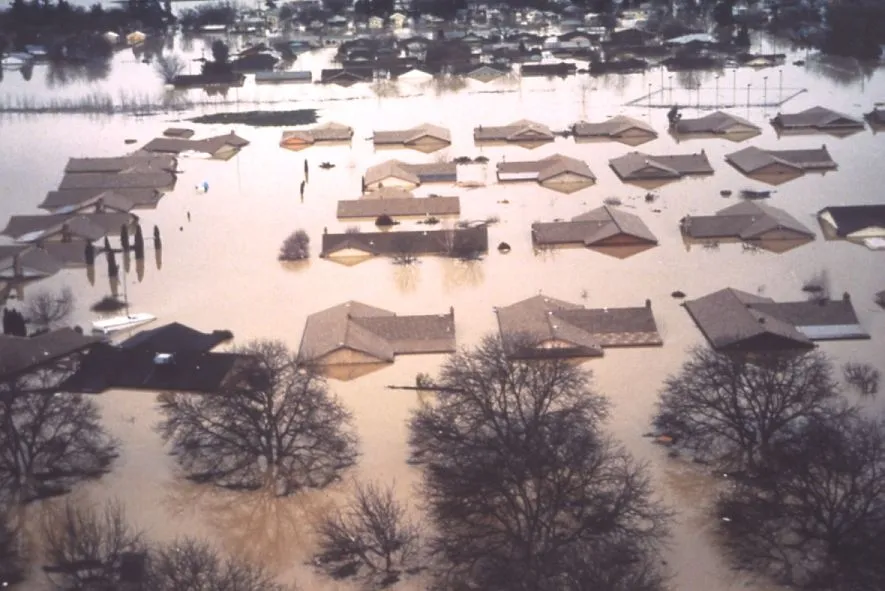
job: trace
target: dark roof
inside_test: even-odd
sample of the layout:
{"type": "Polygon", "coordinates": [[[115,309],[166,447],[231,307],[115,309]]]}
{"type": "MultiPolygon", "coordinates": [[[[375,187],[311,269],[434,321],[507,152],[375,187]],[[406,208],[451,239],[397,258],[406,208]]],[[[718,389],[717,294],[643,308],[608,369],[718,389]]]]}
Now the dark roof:
{"type": "Polygon", "coordinates": [[[620,115],[608,119],[604,121],[595,123],[583,121],[579,121],[573,125],[573,132],[576,137],[610,137],[615,138],[627,131],[634,129],[656,137],[657,133],[650,125],[638,119],[620,115]]]}
{"type": "Polygon", "coordinates": [[[446,255],[452,253],[484,253],[488,251],[488,233],[486,226],[472,228],[444,230],[350,233],[323,233],[321,257],[324,257],[343,250],[354,249],[373,255],[382,255],[393,256],[404,252],[416,255],[446,255]]]}
{"type": "Polygon", "coordinates": [[[576,64],[571,62],[560,62],[562,63],[534,64],[522,64],[520,71],[521,75],[526,76],[565,76],[574,74],[577,68],[576,64]]]}
{"type": "Polygon", "coordinates": [[[86,251],[86,240],[68,241],[46,241],[41,245],[41,249],[63,266],[68,267],[75,266],[82,266],[86,264],[85,249],[86,251]]]}
{"type": "Polygon", "coordinates": [[[65,227],[71,235],[93,241],[100,239],[109,234],[114,235],[118,234],[122,225],[129,224],[137,218],[128,213],[110,212],[101,213],[86,213],[70,215],[66,214],[22,215],[11,216],[2,234],[23,242],[33,242],[62,232],[65,227]]]}
{"type": "Polygon", "coordinates": [[[813,340],[821,340],[851,338],[870,338],[859,325],[850,300],[815,302],[796,302],[778,303],[771,299],[754,295],[734,289],[728,288],[685,303],[686,308],[713,348],[731,350],[785,350],[811,348],[813,340]]]}
{"type": "Polygon", "coordinates": [[[637,215],[615,208],[604,206],[578,216],[567,222],[536,223],[531,226],[534,243],[545,245],[580,243],[590,247],[616,236],[627,236],[634,239],[637,244],[657,244],[657,239],[637,215]]]}
{"type": "Polygon", "coordinates": [[[497,173],[500,179],[501,175],[535,173],[537,181],[541,183],[554,178],[564,173],[570,173],[595,181],[596,177],[585,161],[559,154],[554,154],[545,158],[535,161],[505,161],[497,164],[497,173]]]}
{"type": "Polygon", "coordinates": [[[433,353],[453,352],[456,346],[455,338],[454,312],[438,315],[398,316],[392,312],[353,301],[345,303],[310,315],[307,319],[299,351],[299,358],[305,362],[323,363],[323,357],[333,352],[345,349],[356,351],[375,358],[382,362],[392,362],[396,354],[433,353]]]}
{"type": "Polygon", "coordinates": [[[197,140],[165,137],[154,138],[140,149],[146,152],[172,154],[177,154],[188,151],[202,152],[210,155],[214,155],[223,148],[227,147],[239,149],[248,145],[249,141],[236,135],[233,131],[229,133],[197,140]]]}
{"type": "Polygon", "coordinates": [[[826,207],[818,215],[828,214],[835,224],[834,230],[837,236],[844,237],[861,230],[871,227],[885,228],[885,205],[874,205],[836,206],[826,207]]]}
{"type": "Polygon", "coordinates": [[[376,217],[381,215],[396,216],[422,216],[455,215],[460,214],[460,199],[456,197],[442,197],[414,198],[407,197],[403,198],[361,199],[338,201],[337,218],[363,218],[376,217]]]}
{"type": "Polygon", "coordinates": [[[139,348],[124,349],[105,344],[96,347],[86,355],[76,373],[60,386],[67,392],[99,393],[109,389],[134,389],[156,391],[170,391],[216,393],[222,388],[226,379],[239,364],[249,358],[238,354],[224,353],[183,352],[174,354],[172,358],[160,363],[156,352],[139,348]]]}
{"type": "Polygon", "coordinates": [[[60,271],[62,267],[62,263],[51,255],[45,250],[32,245],[21,245],[22,250],[12,250],[20,247],[0,247],[0,279],[35,279],[48,277],[60,271]],[[18,265],[15,264],[15,254],[18,254],[18,265]]]}
{"type": "Polygon", "coordinates": [[[130,171],[135,172],[154,172],[158,171],[175,172],[177,165],[176,159],[170,155],[137,154],[127,156],[104,158],[70,158],[65,168],[65,173],[118,173],[130,171]]]}
{"type": "Polygon", "coordinates": [[[0,335],[0,378],[7,379],[90,348],[101,342],[100,338],[84,335],[70,328],[63,328],[36,336],[30,337],[18,337],[6,335],[0,335]]]}
{"type": "Polygon", "coordinates": [[[772,230],[787,230],[813,239],[815,234],[800,222],[783,210],[753,201],[744,201],[721,210],[712,216],[687,216],[683,221],[682,227],[684,232],[691,237],[700,239],[719,238],[735,238],[749,240],[760,238],[772,230]]]}
{"type": "Polygon", "coordinates": [[[174,186],[176,179],[174,174],[163,171],[155,172],[109,173],[87,173],[65,174],[59,186],[59,190],[78,189],[150,189],[165,190],[174,186]]]}
{"type": "Polygon", "coordinates": [[[87,188],[83,189],[56,190],[48,192],[44,200],[38,207],[45,210],[54,211],[65,208],[75,208],[82,205],[92,203],[102,199],[125,199],[132,202],[134,208],[154,208],[162,197],[161,192],[151,188],[132,188],[108,190],[100,188],[87,188]]]}
{"type": "Polygon", "coordinates": [[[721,111],[717,111],[698,118],[682,118],[675,124],[674,129],[677,133],[686,134],[726,134],[731,132],[735,127],[749,129],[750,131],[761,132],[761,128],[741,117],[721,111]]]}
{"type": "Polygon", "coordinates": [[[284,145],[289,139],[295,139],[305,143],[311,143],[323,141],[350,141],[354,132],[352,127],[334,122],[328,122],[308,129],[296,130],[284,130],[282,134],[281,145],[284,145]]]}
{"type": "Polygon", "coordinates": [[[688,175],[712,174],[714,172],[704,151],[693,154],[663,155],[650,155],[634,151],[619,157],[614,158],[609,161],[611,167],[622,180],[669,179],[673,179],[688,175]]]}
{"type": "Polygon", "coordinates": [[[778,114],[771,120],[774,126],[784,129],[803,129],[826,130],[835,129],[839,130],[846,129],[864,129],[864,121],[820,106],[816,106],[799,112],[790,114],[778,114]]]}
{"type": "Polygon", "coordinates": [[[136,349],[161,353],[181,353],[185,352],[194,353],[206,353],[221,343],[233,337],[229,332],[215,330],[211,333],[204,333],[179,323],[174,322],[169,324],[140,332],[121,343],[119,347],[123,349],[136,349]]]}
{"type": "Polygon", "coordinates": [[[837,166],[830,156],[825,146],[818,149],[786,150],[765,150],[751,146],[725,156],[727,161],[744,174],[752,174],[772,164],[779,164],[793,168],[799,171],[814,170],[824,170],[833,169],[837,166]]]}
{"type": "Polygon", "coordinates": [[[167,137],[181,138],[188,139],[194,136],[194,132],[192,129],[184,128],[177,128],[171,127],[163,130],[163,135],[167,137]]]}
{"type": "Polygon", "coordinates": [[[501,336],[510,354],[516,357],[579,357],[602,356],[604,347],[629,346],[654,346],[662,344],[650,306],[631,308],[617,308],[587,309],[582,306],[539,295],[496,310],[501,336]]]}

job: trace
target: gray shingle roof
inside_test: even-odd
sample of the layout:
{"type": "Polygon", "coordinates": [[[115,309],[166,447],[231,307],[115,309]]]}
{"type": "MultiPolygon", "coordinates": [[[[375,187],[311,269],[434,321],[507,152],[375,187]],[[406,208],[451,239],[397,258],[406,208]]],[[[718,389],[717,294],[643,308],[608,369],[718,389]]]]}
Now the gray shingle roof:
{"type": "MultiPolygon", "coordinates": [[[[96,202],[114,195],[114,199],[122,198],[133,203],[133,208],[154,208],[162,197],[162,193],[154,189],[119,189],[107,190],[100,188],[88,188],[84,189],[73,189],[48,192],[44,200],[38,207],[45,210],[54,211],[65,208],[74,208],[96,202]]],[[[114,202],[116,207],[122,206],[122,200],[114,202]]]]}
{"type": "Polygon", "coordinates": [[[631,152],[620,157],[613,158],[609,162],[611,167],[622,180],[673,179],[688,175],[697,175],[710,174],[714,172],[704,151],[695,154],[659,155],[650,155],[638,152],[631,152]]]}
{"type": "Polygon", "coordinates": [[[536,161],[521,161],[501,162],[497,164],[498,175],[510,173],[536,173],[538,182],[544,182],[566,172],[578,175],[590,180],[597,179],[586,162],[560,154],[555,154],[536,161]]]}
{"type": "Polygon", "coordinates": [[[425,123],[410,129],[390,131],[376,131],[373,136],[373,142],[376,144],[410,144],[415,142],[426,136],[445,142],[451,142],[451,135],[448,129],[435,125],[425,123]]]}
{"type": "Polygon", "coordinates": [[[396,216],[425,216],[456,215],[460,213],[460,199],[455,197],[406,198],[367,199],[343,200],[338,202],[337,218],[363,218],[376,217],[381,215],[396,216]]]}
{"type": "Polygon", "coordinates": [[[358,250],[370,255],[381,255],[392,256],[406,252],[413,255],[447,255],[453,252],[488,252],[488,232],[485,226],[470,228],[446,230],[371,232],[349,233],[324,233],[322,239],[321,257],[328,256],[340,251],[350,249],[358,250]]]}
{"type": "Polygon", "coordinates": [[[328,122],[308,129],[298,130],[283,130],[281,144],[284,144],[287,140],[294,139],[309,143],[328,141],[350,141],[354,132],[352,127],[334,122],[328,122]]]}
{"type": "Polygon", "coordinates": [[[726,160],[744,174],[751,174],[765,167],[776,163],[793,168],[798,171],[834,169],[837,165],[830,156],[825,146],[818,149],[788,150],[766,150],[751,146],[725,156],[726,160]]]}
{"type": "Polygon", "coordinates": [[[90,213],[70,215],[64,214],[32,215],[20,215],[12,216],[2,234],[23,242],[33,242],[58,233],[66,226],[71,235],[94,241],[102,238],[108,234],[114,235],[119,233],[121,226],[132,222],[135,218],[131,214],[110,212],[108,213],[90,213]]]}
{"type": "Polygon", "coordinates": [[[862,120],[820,106],[816,106],[796,113],[776,115],[772,120],[772,124],[783,129],[811,129],[815,130],[842,129],[861,129],[865,126],[862,120]]]}
{"type": "Polygon", "coordinates": [[[62,267],[61,262],[48,253],[45,249],[30,245],[0,246],[0,278],[7,280],[12,279],[35,279],[48,277],[60,271],[62,267]],[[18,255],[16,264],[15,255],[18,255]]]}
{"type": "Polygon", "coordinates": [[[375,358],[380,362],[392,362],[396,354],[451,352],[455,350],[455,337],[454,314],[415,316],[397,316],[392,312],[353,301],[345,303],[310,315],[306,323],[299,352],[299,359],[306,363],[323,363],[323,357],[338,350],[350,349],[375,358]]]}
{"type": "Polygon", "coordinates": [[[474,141],[510,141],[514,142],[529,141],[553,141],[554,137],[553,133],[546,125],[528,120],[523,119],[507,125],[499,126],[480,126],[474,129],[474,141]]]}
{"type": "Polygon", "coordinates": [[[746,119],[732,114],[721,111],[717,111],[698,118],[684,118],[679,120],[675,125],[674,129],[677,133],[686,134],[701,133],[718,134],[726,134],[738,130],[745,132],[749,131],[762,132],[760,128],[746,119]]]}
{"type": "Polygon", "coordinates": [[[381,183],[390,178],[396,178],[417,185],[423,182],[454,182],[457,178],[457,165],[452,162],[448,162],[421,164],[413,164],[402,162],[398,160],[388,160],[368,168],[364,176],[365,183],[370,186],[381,183]]]}
{"type": "Polygon", "coordinates": [[[81,334],[70,328],[64,328],[32,337],[17,337],[5,335],[0,335],[0,378],[9,378],[40,366],[89,348],[99,343],[102,339],[81,334]]]}
{"type": "Polygon", "coordinates": [[[591,246],[614,236],[620,235],[634,238],[638,244],[657,244],[657,239],[640,218],[635,215],[616,208],[604,206],[579,215],[567,222],[534,223],[532,227],[533,239],[538,244],[554,245],[558,244],[581,243],[587,246],[591,246]]]}
{"type": "Polygon", "coordinates": [[[770,230],[785,229],[809,238],[814,238],[814,233],[804,225],[783,210],[753,201],[744,201],[721,210],[712,216],[687,216],[683,222],[683,229],[686,234],[694,238],[737,238],[747,240],[761,238],[770,230]]]}
{"type": "Polygon", "coordinates": [[[65,174],[59,186],[59,190],[79,189],[99,189],[103,190],[116,189],[146,189],[167,190],[174,186],[177,176],[168,172],[135,172],[131,173],[87,173],[65,174]]]}
{"type": "Polygon", "coordinates": [[[580,121],[574,124],[573,128],[573,132],[576,137],[608,137],[615,138],[621,135],[628,130],[635,129],[648,134],[657,138],[657,132],[648,124],[641,120],[621,115],[619,115],[602,122],[592,123],[593,122],[580,121]]]}
{"type": "Polygon", "coordinates": [[[175,157],[169,155],[139,154],[106,158],[70,158],[65,168],[65,173],[118,173],[128,171],[147,172],[156,171],[175,172],[177,165],[177,161],[175,157]]]}

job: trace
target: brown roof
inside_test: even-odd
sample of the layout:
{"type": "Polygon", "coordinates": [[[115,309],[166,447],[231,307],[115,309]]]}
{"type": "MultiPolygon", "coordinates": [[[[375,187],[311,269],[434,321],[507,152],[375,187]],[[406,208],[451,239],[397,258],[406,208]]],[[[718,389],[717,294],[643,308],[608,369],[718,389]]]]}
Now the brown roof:
{"type": "Polygon", "coordinates": [[[118,234],[122,225],[130,223],[136,218],[130,214],[124,213],[112,212],[108,213],[90,213],[70,215],[65,214],[21,215],[12,216],[2,234],[22,242],[33,242],[60,233],[66,227],[68,232],[72,235],[92,241],[100,239],[109,234],[113,235],[118,234]]]}
{"type": "Polygon", "coordinates": [[[119,189],[107,190],[99,188],[88,188],[86,189],[73,189],[48,192],[44,200],[38,207],[46,210],[53,211],[68,208],[72,211],[80,206],[92,204],[100,200],[111,199],[114,203],[113,207],[122,210],[124,200],[131,202],[134,208],[155,208],[163,194],[155,189],[119,189]]]}
{"type": "Polygon", "coordinates": [[[625,235],[636,239],[636,242],[643,244],[657,244],[657,239],[637,215],[607,206],[603,206],[580,215],[567,222],[536,223],[532,225],[532,232],[535,243],[545,245],[579,243],[591,246],[617,235],[625,235]]]}
{"type": "Polygon", "coordinates": [[[488,251],[488,232],[486,226],[447,230],[367,232],[355,233],[324,233],[322,239],[322,248],[320,256],[324,257],[345,250],[351,249],[361,251],[369,255],[394,256],[401,253],[408,253],[414,255],[449,255],[453,253],[484,253],[488,251]]]}
{"type": "Polygon", "coordinates": [[[591,180],[597,179],[587,164],[583,161],[559,154],[555,154],[536,161],[520,161],[502,162],[497,164],[498,175],[512,173],[536,173],[538,182],[544,182],[566,172],[582,176],[591,180]]]}
{"type": "Polygon", "coordinates": [[[663,155],[650,155],[634,151],[609,161],[611,167],[622,180],[669,179],[681,178],[681,176],[710,174],[714,172],[704,151],[693,154],[663,155]]]}
{"type": "Polygon", "coordinates": [[[184,128],[176,128],[172,127],[164,130],[163,135],[167,137],[181,138],[188,139],[194,136],[194,132],[192,129],[184,128]]]}
{"type": "Polygon", "coordinates": [[[658,133],[650,125],[641,120],[621,115],[619,115],[602,122],[593,123],[584,121],[580,121],[574,124],[573,128],[573,132],[576,137],[608,137],[615,138],[627,131],[632,129],[636,129],[656,137],[658,133]]]}
{"type": "Polygon", "coordinates": [[[297,139],[307,143],[311,143],[325,141],[350,141],[354,133],[352,128],[346,125],[330,122],[312,128],[300,130],[284,130],[282,134],[281,146],[289,139],[297,139]]]}
{"type": "Polygon", "coordinates": [[[860,326],[850,300],[815,302],[806,301],[781,303],[734,289],[728,288],[685,303],[686,308],[713,348],[735,350],[798,349],[813,347],[812,341],[849,338],[870,338],[860,326]]]}
{"type": "Polygon", "coordinates": [[[365,183],[370,186],[380,183],[389,178],[396,178],[417,185],[423,182],[454,182],[457,177],[457,165],[452,162],[448,162],[421,164],[413,164],[402,162],[398,160],[388,160],[368,168],[364,176],[365,183]]]}
{"type": "Polygon", "coordinates": [[[0,335],[0,378],[7,379],[28,371],[33,368],[45,365],[83,350],[90,348],[100,342],[100,338],[83,335],[70,328],[64,328],[32,337],[17,337],[6,335],[0,335]]]}
{"type": "Polygon", "coordinates": [[[760,238],[772,230],[788,230],[797,234],[813,239],[814,233],[785,211],[754,201],[744,201],[721,210],[712,216],[687,216],[683,221],[683,232],[694,238],[736,238],[747,240],[760,238]]]}
{"type": "Polygon", "coordinates": [[[519,357],[573,356],[578,357],[599,356],[603,355],[603,347],[614,346],[653,346],[662,344],[650,306],[627,308],[586,309],[582,306],[539,295],[496,310],[501,336],[511,355],[519,357]]]}
{"type": "Polygon", "coordinates": [[[422,216],[445,215],[456,215],[460,213],[460,199],[456,197],[442,197],[414,198],[409,197],[405,198],[363,198],[355,200],[343,200],[338,202],[337,218],[359,218],[376,217],[381,215],[396,216],[422,216]]]}
{"type": "Polygon", "coordinates": [[[86,173],[64,174],[58,190],[81,189],[149,189],[164,190],[174,186],[176,179],[174,174],[162,171],[156,172],[108,173],[86,173]]]}
{"type": "Polygon", "coordinates": [[[796,169],[798,171],[835,169],[837,166],[830,156],[825,145],[818,149],[788,150],[765,150],[751,146],[725,156],[727,161],[744,174],[751,174],[773,164],[779,164],[796,169]]]}
{"type": "Polygon", "coordinates": [[[451,135],[448,129],[438,126],[424,123],[411,129],[391,131],[376,131],[373,136],[373,142],[376,144],[403,144],[407,145],[416,142],[426,136],[446,142],[451,142],[451,135]]]}
{"type": "Polygon", "coordinates": [[[299,358],[304,362],[323,363],[323,357],[338,350],[349,349],[374,357],[380,362],[392,362],[396,354],[451,352],[455,350],[455,337],[454,314],[415,316],[397,316],[392,312],[353,301],[309,315],[307,319],[299,351],[299,358]]]}
{"type": "Polygon", "coordinates": [[[174,154],[189,151],[201,152],[213,155],[226,146],[239,149],[249,144],[248,140],[237,136],[234,132],[198,140],[166,137],[155,138],[140,148],[143,152],[174,154]]]}
{"type": "Polygon", "coordinates": [[[701,133],[718,134],[726,134],[736,130],[761,132],[761,128],[744,118],[728,113],[721,111],[717,111],[698,118],[685,118],[681,119],[675,124],[674,129],[677,133],[686,134],[701,133]]]}
{"type": "Polygon", "coordinates": [[[474,129],[474,141],[510,141],[514,142],[527,141],[553,141],[554,136],[550,128],[543,124],[523,119],[504,126],[479,126],[474,129]]]}
{"type": "Polygon", "coordinates": [[[790,114],[778,114],[771,120],[774,126],[784,129],[811,129],[815,130],[842,129],[864,129],[864,121],[820,106],[816,106],[799,112],[790,114]]]}
{"type": "Polygon", "coordinates": [[[104,158],[70,158],[65,168],[65,173],[110,173],[133,172],[152,172],[156,171],[175,172],[177,165],[177,161],[175,157],[168,155],[142,154],[134,154],[127,156],[104,158]]]}

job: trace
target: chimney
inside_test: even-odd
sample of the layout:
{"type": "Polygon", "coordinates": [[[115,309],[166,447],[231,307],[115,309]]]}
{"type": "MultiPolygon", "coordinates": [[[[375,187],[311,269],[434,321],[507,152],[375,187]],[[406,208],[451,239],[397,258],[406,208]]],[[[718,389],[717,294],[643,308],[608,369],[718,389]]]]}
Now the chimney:
{"type": "Polygon", "coordinates": [[[848,302],[851,300],[850,294],[847,291],[843,293],[843,301],[848,302]]]}
{"type": "Polygon", "coordinates": [[[647,309],[651,309],[651,301],[650,299],[646,299],[645,302],[645,306],[647,309]]]}

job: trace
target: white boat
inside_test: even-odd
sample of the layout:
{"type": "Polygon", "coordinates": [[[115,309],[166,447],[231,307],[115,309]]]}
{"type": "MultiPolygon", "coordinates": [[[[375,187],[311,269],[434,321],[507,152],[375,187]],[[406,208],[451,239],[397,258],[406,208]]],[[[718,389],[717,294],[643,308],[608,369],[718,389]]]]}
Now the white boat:
{"type": "Polygon", "coordinates": [[[104,334],[110,334],[110,333],[131,328],[154,321],[156,317],[148,313],[134,313],[96,321],[92,323],[93,332],[104,334]]]}
{"type": "Polygon", "coordinates": [[[0,59],[0,65],[8,69],[18,69],[31,62],[33,58],[30,54],[24,53],[10,53],[0,59]]]}

